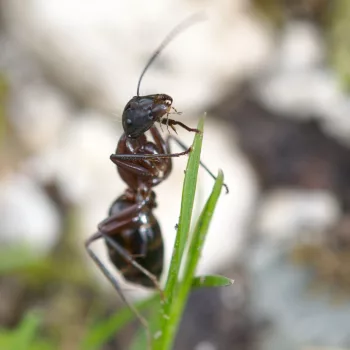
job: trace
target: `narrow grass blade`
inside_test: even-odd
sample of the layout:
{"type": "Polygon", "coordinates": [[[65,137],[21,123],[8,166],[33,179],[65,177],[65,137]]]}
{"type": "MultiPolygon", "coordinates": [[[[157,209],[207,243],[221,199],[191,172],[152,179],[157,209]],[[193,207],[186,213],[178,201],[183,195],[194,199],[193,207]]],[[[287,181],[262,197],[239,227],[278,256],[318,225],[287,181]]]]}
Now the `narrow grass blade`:
{"type": "Polygon", "coordinates": [[[226,277],[218,275],[206,275],[204,276],[198,276],[193,278],[191,287],[194,289],[206,287],[223,287],[233,285],[234,281],[226,277]]]}
{"type": "MultiPolygon", "coordinates": [[[[83,340],[82,344],[80,348],[83,350],[88,350],[101,349],[104,344],[109,340],[122,328],[135,319],[134,314],[127,306],[109,318],[100,322],[96,325],[92,327],[83,340]]],[[[146,309],[150,307],[155,303],[159,304],[159,294],[155,294],[150,297],[146,299],[134,304],[138,310],[142,310],[146,309]]]]}
{"type": "MultiPolygon", "coordinates": [[[[194,141],[187,165],[183,187],[179,222],[170,267],[164,292],[165,300],[162,306],[160,319],[154,331],[154,335],[158,335],[161,329],[165,328],[164,324],[168,322],[167,316],[169,313],[178,280],[182,257],[189,234],[192,214],[197,181],[198,170],[200,162],[200,155],[202,144],[204,122],[204,118],[200,118],[197,128],[202,132],[195,135],[194,141]]],[[[159,337],[155,336],[153,347],[155,349],[163,350],[162,343],[162,335],[159,337]]]]}
{"type": "MultiPolygon", "coordinates": [[[[140,328],[137,333],[134,337],[132,342],[130,345],[129,350],[146,350],[146,346],[144,345],[148,343],[147,335],[145,331],[145,330],[140,328]]],[[[159,324],[159,317],[158,317],[160,309],[160,300],[159,297],[156,301],[155,299],[155,304],[151,306],[148,315],[149,315],[148,320],[149,326],[151,330],[156,329],[158,324],[159,324]]],[[[157,336],[156,332],[154,336],[153,334],[153,339],[157,336]]]]}
{"type": "Polygon", "coordinates": [[[25,315],[23,320],[16,328],[12,330],[6,329],[0,329],[0,349],[13,350],[52,350],[57,349],[57,345],[51,340],[46,339],[38,336],[38,330],[40,326],[41,322],[41,318],[36,312],[30,312],[25,315]]]}
{"type": "Polygon", "coordinates": [[[200,119],[197,127],[201,132],[200,134],[196,134],[188,162],[184,182],[182,194],[182,199],[179,223],[171,263],[169,270],[169,273],[165,289],[165,293],[167,300],[167,304],[171,303],[172,296],[179,272],[183,253],[186,243],[190,227],[197,180],[198,170],[200,162],[200,155],[202,144],[202,137],[204,120],[200,119]]]}
{"type": "Polygon", "coordinates": [[[182,199],[179,223],[169,273],[165,289],[166,301],[167,305],[171,304],[175,284],[176,284],[180,268],[182,257],[188,236],[191,220],[196,187],[198,170],[200,162],[200,155],[202,143],[202,136],[204,120],[202,118],[198,124],[198,128],[201,132],[200,134],[196,134],[188,162],[183,186],[182,199]]]}
{"type": "Polygon", "coordinates": [[[163,337],[162,350],[167,350],[171,349],[182,314],[191,288],[194,275],[203,247],[205,238],[208,231],[210,222],[212,218],[217,201],[220,195],[223,183],[223,173],[220,171],[211,194],[197,222],[192,238],[186,260],[183,280],[179,283],[176,296],[171,305],[170,311],[167,315],[169,316],[169,322],[166,323],[166,326],[163,330],[164,334],[163,337]]]}
{"type": "Polygon", "coordinates": [[[11,349],[13,341],[13,334],[9,331],[0,329],[0,349],[11,349]]]}
{"type": "Polygon", "coordinates": [[[25,317],[15,332],[14,340],[12,344],[12,350],[27,350],[30,346],[30,344],[34,341],[38,328],[40,324],[40,317],[34,313],[28,313],[25,317]]]}

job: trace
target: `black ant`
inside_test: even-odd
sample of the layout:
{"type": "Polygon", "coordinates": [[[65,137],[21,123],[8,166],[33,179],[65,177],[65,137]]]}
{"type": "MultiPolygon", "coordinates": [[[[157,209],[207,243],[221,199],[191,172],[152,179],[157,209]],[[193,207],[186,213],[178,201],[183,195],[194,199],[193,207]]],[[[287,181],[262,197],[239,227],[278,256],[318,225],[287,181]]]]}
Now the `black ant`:
{"type": "MultiPolygon", "coordinates": [[[[163,258],[164,252],[163,241],[159,224],[152,211],[157,206],[156,196],[152,188],[160,183],[168,177],[172,169],[172,163],[171,158],[188,154],[191,150],[175,137],[170,134],[165,141],[154,124],[158,122],[172,128],[176,133],[175,124],[189,131],[199,133],[198,129],[191,128],[180,122],[169,118],[171,110],[180,115],[172,106],[172,98],[165,94],[159,94],[140,96],[139,92],[142,79],[149,67],[169,42],[195,22],[203,18],[196,16],[192,16],[181,23],[171,31],[151,57],[142,72],[137,85],[137,94],[127,104],[123,112],[122,121],[124,132],[119,141],[115,153],[109,157],[117,167],[119,174],[128,187],[124,193],[116,199],[110,208],[108,217],[98,225],[98,231],[86,241],[85,246],[90,256],[113,285],[122,299],[132,310],[144,326],[148,329],[147,323],[137,310],[126,298],[118,282],[91,249],[89,244],[102,237],[106,243],[110,260],[127,281],[146,287],[154,287],[163,295],[158,282],[163,269],[163,258]],[[179,153],[171,153],[169,144],[171,139],[175,141],[185,150],[179,153]],[[146,131],[150,131],[152,142],[145,136],[146,131]]],[[[203,163],[200,163],[214,179],[216,178],[203,163]]]]}

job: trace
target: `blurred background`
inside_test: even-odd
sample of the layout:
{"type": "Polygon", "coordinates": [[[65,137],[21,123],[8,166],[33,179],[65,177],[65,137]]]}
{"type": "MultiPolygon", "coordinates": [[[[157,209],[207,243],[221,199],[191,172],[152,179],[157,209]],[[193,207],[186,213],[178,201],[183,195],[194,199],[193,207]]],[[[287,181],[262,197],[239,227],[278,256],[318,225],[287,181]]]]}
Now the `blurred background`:
{"type": "MultiPolygon", "coordinates": [[[[221,196],[207,240],[198,273],[220,273],[235,280],[233,287],[211,290],[199,290],[192,293],[174,348],[181,350],[350,350],[350,28],[350,2],[346,0],[224,0],[209,1],[73,0],[1,0],[0,8],[0,340],[14,332],[29,312],[39,312],[41,320],[40,332],[33,349],[77,349],[89,326],[115,313],[123,304],[84,252],[84,240],[96,231],[97,224],[106,217],[110,203],[126,189],[109,158],[122,134],[121,115],[126,102],[136,94],[137,80],[150,55],[171,29],[192,13],[206,11],[208,20],[192,27],[175,39],[148,71],[141,86],[141,94],[166,93],[173,97],[175,109],[183,112],[179,119],[194,128],[200,115],[207,112],[202,158],[212,170],[223,169],[231,193],[221,196]]],[[[179,212],[183,174],[187,158],[175,159],[173,174],[157,188],[158,208],[154,211],[161,225],[166,247],[166,263],[170,257],[179,212]]],[[[196,201],[199,211],[212,187],[213,180],[201,170],[196,201]]],[[[134,327],[127,328],[102,349],[127,349],[134,327]]],[[[130,299],[142,298],[146,293],[136,286],[126,285],[125,290],[130,299]]],[[[103,243],[95,243],[94,250],[108,264],[103,243]]],[[[179,129],[180,138],[190,145],[193,135],[179,129]]]]}

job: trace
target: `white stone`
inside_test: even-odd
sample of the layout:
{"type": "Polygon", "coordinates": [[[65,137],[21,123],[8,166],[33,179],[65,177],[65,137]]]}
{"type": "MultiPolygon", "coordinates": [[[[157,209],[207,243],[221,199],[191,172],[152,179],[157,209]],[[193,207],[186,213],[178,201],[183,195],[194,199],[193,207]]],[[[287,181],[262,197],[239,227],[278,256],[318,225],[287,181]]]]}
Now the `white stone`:
{"type": "Polygon", "coordinates": [[[37,183],[27,176],[19,174],[12,174],[0,180],[0,242],[8,244],[27,246],[38,254],[47,254],[56,242],[58,238],[60,227],[60,218],[57,210],[54,204],[37,183]]]}
{"type": "Polygon", "coordinates": [[[29,151],[37,153],[50,148],[57,143],[60,136],[64,131],[66,123],[70,117],[72,112],[69,107],[69,103],[62,94],[51,86],[45,83],[29,84],[22,87],[17,88],[15,94],[9,114],[11,121],[14,126],[23,146],[29,151]]]}
{"type": "Polygon", "coordinates": [[[110,197],[114,191],[118,194],[118,189],[122,182],[119,176],[116,172],[114,164],[109,159],[110,154],[114,152],[120,132],[120,128],[119,123],[112,123],[105,119],[103,115],[90,111],[86,111],[77,116],[67,124],[65,129],[60,136],[59,141],[56,146],[43,153],[29,159],[26,165],[27,171],[39,178],[44,182],[51,181],[56,181],[65,199],[76,204],[82,204],[86,201],[91,201],[106,196],[110,197]]]}
{"type": "Polygon", "coordinates": [[[278,62],[281,70],[295,71],[296,70],[303,70],[314,67],[322,63],[325,57],[325,46],[319,30],[314,25],[307,21],[290,21],[286,26],[282,35],[281,45],[277,57],[278,62]]]}
{"type": "Polygon", "coordinates": [[[203,341],[199,343],[195,346],[194,350],[215,350],[218,348],[211,342],[207,341],[203,341]]]}
{"type": "Polygon", "coordinates": [[[324,131],[347,145],[350,143],[350,121],[347,117],[350,113],[350,100],[348,95],[343,91],[337,73],[325,62],[325,45],[324,40],[314,25],[304,21],[292,21],[287,26],[280,39],[280,43],[276,48],[275,58],[271,62],[265,73],[259,78],[255,87],[258,96],[267,107],[283,116],[297,118],[303,120],[311,118],[319,119],[324,131]]]}
{"type": "Polygon", "coordinates": [[[217,99],[226,89],[225,81],[240,79],[258,68],[267,61],[271,43],[268,28],[248,11],[246,1],[233,2],[224,0],[214,4],[194,3],[186,1],[153,1],[149,3],[139,0],[124,2],[117,2],[113,0],[93,1],[31,0],[24,3],[18,0],[13,0],[2,4],[2,9],[5,15],[7,27],[11,34],[32,53],[61,84],[69,88],[70,92],[90,105],[108,110],[123,109],[124,104],[136,93],[136,84],[141,71],[151,54],[171,29],[183,19],[196,12],[203,11],[208,15],[208,20],[189,29],[175,40],[167,47],[147,74],[141,88],[141,94],[156,93],[167,93],[174,97],[177,110],[199,110],[217,99]]]}
{"type": "Polygon", "coordinates": [[[29,56],[21,46],[4,33],[0,38],[0,49],[3,54],[0,57],[0,70],[4,72],[4,76],[9,87],[8,100],[6,105],[7,117],[12,129],[21,145],[29,153],[41,153],[54,146],[64,128],[67,121],[72,115],[72,108],[69,99],[59,88],[55,87],[46,80],[39,64],[29,56]]]}
{"type": "Polygon", "coordinates": [[[339,220],[341,213],[340,203],[331,192],[319,190],[312,191],[291,189],[281,189],[273,191],[264,198],[260,204],[257,216],[256,228],[259,234],[278,240],[283,240],[287,238],[296,238],[298,233],[312,231],[320,232],[328,228],[339,220]]]}
{"type": "Polygon", "coordinates": [[[337,294],[332,292],[332,286],[320,286],[319,290],[312,289],[313,279],[309,269],[293,264],[290,259],[291,247],[289,243],[276,245],[274,241],[267,239],[263,239],[250,250],[245,263],[250,279],[250,299],[252,314],[256,319],[266,319],[272,322],[267,336],[261,339],[261,350],[277,350],[284,349],[293,350],[305,348],[306,343],[312,346],[321,345],[326,349],[346,349],[349,343],[350,321],[350,303],[345,298],[341,303],[337,303],[337,294]]]}

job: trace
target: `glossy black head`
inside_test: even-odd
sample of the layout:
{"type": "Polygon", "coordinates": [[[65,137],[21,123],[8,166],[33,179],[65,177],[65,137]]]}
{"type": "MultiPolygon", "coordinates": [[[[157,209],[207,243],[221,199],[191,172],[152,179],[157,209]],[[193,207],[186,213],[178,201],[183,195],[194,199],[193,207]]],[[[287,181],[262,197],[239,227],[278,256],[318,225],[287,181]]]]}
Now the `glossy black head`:
{"type": "Polygon", "coordinates": [[[140,136],[152,127],[155,122],[160,120],[162,117],[170,112],[171,106],[173,101],[171,97],[165,94],[155,94],[157,95],[138,96],[134,96],[127,104],[123,112],[122,119],[123,128],[125,133],[128,138],[136,138],[140,136]]]}
{"type": "Polygon", "coordinates": [[[196,22],[205,19],[202,13],[197,13],[189,17],[176,26],[165,38],[160,45],[152,55],[146,64],[139,78],[137,86],[137,96],[134,96],[127,104],[123,112],[122,121],[125,134],[129,138],[137,138],[150,129],[155,122],[160,120],[165,114],[169,113],[172,102],[172,98],[165,94],[158,94],[154,95],[140,96],[140,85],[145,74],[154,61],[166,46],[178,35],[196,22]]]}

